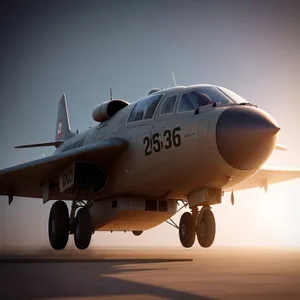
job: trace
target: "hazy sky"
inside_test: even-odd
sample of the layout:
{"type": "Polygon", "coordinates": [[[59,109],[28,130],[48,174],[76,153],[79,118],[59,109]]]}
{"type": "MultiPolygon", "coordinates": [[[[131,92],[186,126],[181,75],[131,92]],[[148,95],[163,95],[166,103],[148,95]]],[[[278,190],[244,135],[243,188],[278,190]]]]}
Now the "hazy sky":
{"type": "MultiPolygon", "coordinates": [[[[178,84],[212,83],[230,88],[268,112],[277,120],[281,128],[280,142],[291,149],[286,153],[276,153],[269,163],[300,167],[299,115],[300,107],[299,95],[300,79],[300,5],[295,1],[85,1],[40,1],[16,1],[6,6],[2,4],[0,12],[0,137],[1,143],[0,168],[39,158],[52,153],[53,149],[47,148],[21,150],[13,149],[17,144],[51,141],[54,137],[58,101],[62,93],[66,93],[68,101],[72,128],[82,131],[94,123],[91,116],[93,108],[99,103],[108,99],[109,87],[113,88],[114,96],[131,102],[147,93],[152,87],[167,87],[173,84],[171,73],[175,72],[178,84]]],[[[261,245],[300,246],[300,179],[270,188],[266,196],[261,189],[236,193],[236,206],[231,207],[228,195],[224,197],[223,204],[214,207],[218,231],[214,245],[261,245]]],[[[47,226],[50,203],[43,205],[41,200],[17,198],[11,207],[7,207],[7,197],[0,197],[0,246],[37,246],[48,245],[47,226]]],[[[95,233],[92,245],[180,245],[178,231],[164,224],[136,238],[130,233],[95,233]]],[[[180,213],[175,219],[179,221],[180,213]]]]}

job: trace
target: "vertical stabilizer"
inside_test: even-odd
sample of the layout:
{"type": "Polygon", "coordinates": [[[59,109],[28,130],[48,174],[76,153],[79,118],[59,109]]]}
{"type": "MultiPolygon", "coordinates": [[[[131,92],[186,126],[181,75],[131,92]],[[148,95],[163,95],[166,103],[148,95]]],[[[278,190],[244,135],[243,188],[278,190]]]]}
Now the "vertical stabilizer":
{"type": "Polygon", "coordinates": [[[67,103],[65,94],[63,94],[59,102],[58,109],[57,121],[56,125],[55,140],[58,141],[64,141],[68,139],[74,135],[71,131],[70,123],[68,114],[67,103]]]}

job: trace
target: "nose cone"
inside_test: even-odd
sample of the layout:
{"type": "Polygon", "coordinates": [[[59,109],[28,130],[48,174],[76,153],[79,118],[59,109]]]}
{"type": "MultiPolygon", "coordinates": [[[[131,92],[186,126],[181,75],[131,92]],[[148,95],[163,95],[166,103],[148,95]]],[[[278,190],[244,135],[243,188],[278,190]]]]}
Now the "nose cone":
{"type": "Polygon", "coordinates": [[[280,129],[276,126],[276,122],[265,112],[257,108],[241,106],[237,106],[226,109],[221,115],[217,123],[216,132],[216,140],[219,151],[225,161],[234,168],[242,170],[251,170],[257,168],[264,163],[272,152],[275,146],[277,138],[277,133],[280,129]]]}

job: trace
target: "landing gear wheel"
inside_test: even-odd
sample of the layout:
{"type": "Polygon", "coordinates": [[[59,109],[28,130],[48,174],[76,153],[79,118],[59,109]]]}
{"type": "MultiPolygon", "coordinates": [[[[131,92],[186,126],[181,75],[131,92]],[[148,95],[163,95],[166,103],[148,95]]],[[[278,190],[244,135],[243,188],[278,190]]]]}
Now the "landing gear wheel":
{"type": "Polygon", "coordinates": [[[57,250],[61,250],[64,249],[67,244],[69,236],[69,217],[68,208],[65,202],[61,201],[57,201],[52,205],[49,216],[48,225],[48,234],[50,243],[53,249],[57,250]]]}
{"type": "Polygon", "coordinates": [[[82,250],[85,249],[89,246],[91,240],[92,230],[92,226],[91,217],[89,211],[89,209],[85,208],[81,208],[78,212],[76,216],[75,226],[74,237],[74,241],[77,248],[82,250]]]}
{"type": "Polygon", "coordinates": [[[201,212],[198,218],[196,230],[197,232],[197,238],[199,243],[202,247],[206,248],[210,247],[213,243],[215,238],[216,227],[215,220],[213,213],[210,209],[206,209],[201,212]]]}
{"type": "Polygon", "coordinates": [[[144,232],[142,231],[132,231],[132,232],[135,236],[139,236],[144,232]]]}
{"type": "Polygon", "coordinates": [[[179,235],[182,246],[186,248],[189,248],[193,246],[195,239],[195,221],[191,214],[187,212],[185,212],[181,217],[179,227],[179,235]]]}

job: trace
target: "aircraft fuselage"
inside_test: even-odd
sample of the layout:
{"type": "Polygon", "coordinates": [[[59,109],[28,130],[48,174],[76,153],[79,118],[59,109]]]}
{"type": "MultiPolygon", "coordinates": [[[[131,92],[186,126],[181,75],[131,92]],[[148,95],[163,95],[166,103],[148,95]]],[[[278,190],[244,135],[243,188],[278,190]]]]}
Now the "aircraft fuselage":
{"type": "Polygon", "coordinates": [[[186,199],[190,193],[203,189],[228,189],[253,175],[272,152],[276,143],[276,128],[273,133],[271,127],[277,128],[273,119],[266,113],[256,107],[237,103],[210,105],[206,105],[195,111],[178,112],[178,102],[174,114],[160,114],[165,99],[173,95],[180,99],[181,95],[202,87],[201,85],[184,88],[176,88],[155,92],[164,95],[156,109],[152,119],[141,120],[129,123],[128,118],[135,102],[122,109],[111,118],[68,140],[58,148],[56,153],[63,152],[108,138],[120,138],[126,140],[129,146],[123,154],[112,164],[103,170],[108,174],[107,186],[93,197],[96,200],[118,196],[132,196],[153,198],[186,199]],[[259,136],[261,130],[253,125],[258,122],[271,122],[270,136],[259,136]],[[229,124],[238,115],[249,119],[244,132],[237,119],[237,124],[229,124]],[[218,137],[221,131],[218,127],[228,127],[226,133],[221,133],[222,137],[218,137]],[[253,161],[240,168],[238,164],[244,161],[253,161]],[[254,151],[256,157],[250,157],[247,151],[247,147],[251,149],[252,156],[254,151]],[[223,120],[227,110],[228,120],[223,120]],[[259,134],[255,142],[255,130],[259,134]],[[222,141],[223,145],[218,144],[218,138],[222,141]],[[228,156],[229,160],[224,159],[224,154],[228,156]],[[232,160],[237,162],[232,164],[232,160]]]}

